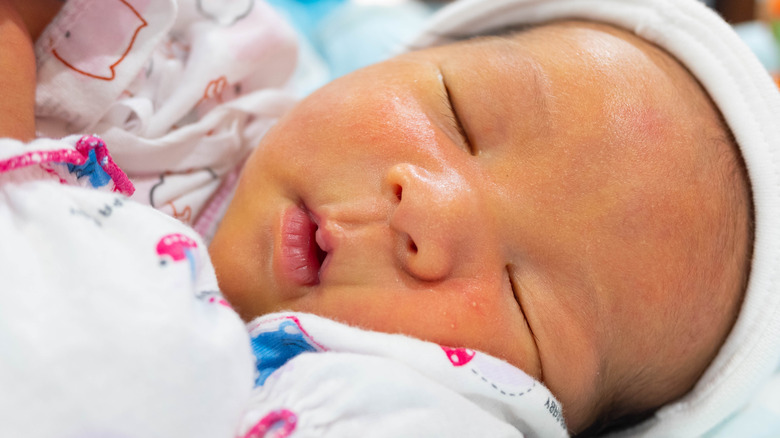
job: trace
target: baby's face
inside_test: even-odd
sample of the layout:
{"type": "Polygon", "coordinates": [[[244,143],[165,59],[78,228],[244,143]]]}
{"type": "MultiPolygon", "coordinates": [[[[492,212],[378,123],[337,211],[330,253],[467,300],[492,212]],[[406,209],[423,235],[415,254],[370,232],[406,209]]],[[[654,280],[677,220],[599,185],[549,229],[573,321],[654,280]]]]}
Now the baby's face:
{"type": "Polygon", "coordinates": [[[235,197],[210,248],[222,290],[244,319],[283,309],[310,312],[369,329],[404,334],[445,345],[480,350],[509,361],[545,383],[562,401],[570,428],[576,432],[592,420],[600,400],[624,371],[660,356],[672,361],[697,350],[691,344],[713,342],[707,332],[725,333],[690,315],[713,307],[695,293],[679,296],[678,291],[695,289],[691,266],[714,250],[696,232],[716,225],[719,203],[711,198],[713,170],[702,164],[704,153],[692,143],[698,131],[718,122],[716,114],[695,115],[680,101],[693,81],[664,54],[633,37],[593,24],[567,23],[542,27],[513,38],[489,38],[406,54],[334,81],[302,102],[269,133],[247,163],[235,197]],[[690,323],[696,335],[676,326],[690,323]],[[687,338],[682,345],[670,331],[687,338]]]}

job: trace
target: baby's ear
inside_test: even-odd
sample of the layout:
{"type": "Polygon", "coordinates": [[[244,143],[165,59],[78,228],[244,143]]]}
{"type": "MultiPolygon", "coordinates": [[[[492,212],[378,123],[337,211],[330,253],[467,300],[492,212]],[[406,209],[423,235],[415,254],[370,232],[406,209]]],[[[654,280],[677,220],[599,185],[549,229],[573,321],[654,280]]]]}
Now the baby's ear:
{"type": "Polygon", "coordinates": [[[0,137],[9,137],[24,141],[32,140],[35,135],[34,107],[35,103],[36,70],[33,43],[21,17],[11,2],[4,0],[0,0],[0,97],[0,137]]]}

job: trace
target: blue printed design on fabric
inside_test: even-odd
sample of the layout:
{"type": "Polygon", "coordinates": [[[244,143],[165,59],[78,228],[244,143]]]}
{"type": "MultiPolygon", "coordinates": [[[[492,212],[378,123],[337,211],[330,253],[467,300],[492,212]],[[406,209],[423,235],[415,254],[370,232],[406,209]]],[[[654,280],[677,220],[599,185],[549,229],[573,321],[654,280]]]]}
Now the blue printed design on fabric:
{"type": "Polygon", "coordinates": [[[96,156],[95,149],[89,150],[87,161],[83,164],[80,165],[68,164],[68,171],[73,174],[79,179],[83,177],[88,177],[91,185],[96,188],[106,186],[111,180],[111,176],[98,164],[96,156]]]}
{"type": "Polygon", "coordinates": [[[256,386],[262,386],[270,375],[291,359],[304,352],[318,352],[317,348],[312,345],[296,323],[290,320],[286,320],[281,323],[275,331],[261,333],[251,339],[253,351],[256,358],[256,366],[259,373],[255,383],[256,386]]]}

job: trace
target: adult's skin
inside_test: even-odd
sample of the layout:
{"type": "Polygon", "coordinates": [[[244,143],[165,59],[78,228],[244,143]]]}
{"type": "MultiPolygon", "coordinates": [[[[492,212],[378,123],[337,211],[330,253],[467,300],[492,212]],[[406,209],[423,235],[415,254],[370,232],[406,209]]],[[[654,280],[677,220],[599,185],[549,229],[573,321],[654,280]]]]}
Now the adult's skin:
{"type": "Polygon", "coordinates": [[[2,74],[0,78],[0,115],[0,136],[14,138],[24,141],[32,140],[35,135],[34,108],[35,104],[36,66],[33,44],[46,26],[60,10],[64,2],[60,0],[0,0],[0,70],[2,74]]]}

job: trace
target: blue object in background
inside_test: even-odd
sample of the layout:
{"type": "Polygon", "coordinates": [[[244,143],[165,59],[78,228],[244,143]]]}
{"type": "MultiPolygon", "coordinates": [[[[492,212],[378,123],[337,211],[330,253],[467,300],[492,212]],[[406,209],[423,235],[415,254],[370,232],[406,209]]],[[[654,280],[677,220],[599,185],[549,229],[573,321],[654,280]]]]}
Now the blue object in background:
{"type": "Polygon", "coordinates": [[[392,5],[370,4],[348,2],[333,11],[329,17],[322,21],[314,34],[314,45],[327,62],[333,78],[341,76],[359,68],[384,60],[409,49],[406,44],[417,35],[435,10],[430,4],[414,1],[407,1],[392,5]]]}
{"type": "Polygon", "coordinates": [[[365,66],[384,60],[405,50],[407,42],[418,34],[428,19],[444,3],[413,0],[399,0],[390,3],[384,2],[337,0],[268,0],[295,28],[300,37],[299,67],[292,82],[292,88],[302,97],[333,79],[365,66]]]}
{"type": "Polygon", "coordinates": [[[297,31],[308,39],[311,39],[312,33],[323,19],[334,9],[348,0],[267,0],[269,4],[282,13],[290,22],[297,31]]]}
{"type": "Polygon", "coordinates": [[[768,70],[773,72],[780,71],[780,49],[777,41],[767,23],[756,21],[737,24],[734,27],[735,31],[757,56],[760,61],[768,70]]]}

